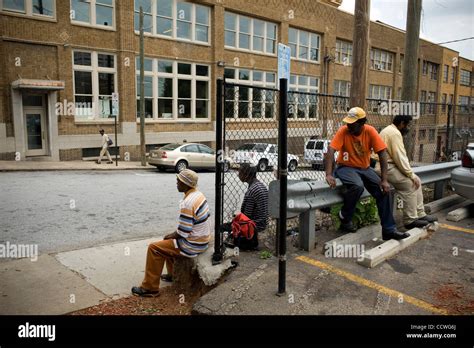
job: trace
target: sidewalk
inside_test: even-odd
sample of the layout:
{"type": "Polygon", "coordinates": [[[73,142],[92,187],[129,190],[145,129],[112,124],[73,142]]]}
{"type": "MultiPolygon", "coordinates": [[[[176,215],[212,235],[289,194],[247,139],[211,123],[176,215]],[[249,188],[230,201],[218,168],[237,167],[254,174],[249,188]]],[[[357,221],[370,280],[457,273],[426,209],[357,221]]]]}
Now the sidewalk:
{"type": "MultiPolygon", "coordinates": [[[[0,314],[15,315],[53,315],[64,314],[99,304],[105,301],[131,296],[130,290],[132,286],[139,285],[143,278],[147,246],[152,241],[156,241],[157,237],[150,239],[129,241],[54,254],[44,254],[39,256],[37,261],[22,259],[0,262],[0,277],[2,281],[0,287],[0,314]]],[[[167,282],[161,285],[166,286],[167,282]]]]}
{"type": "MultiPolygon", "coordinates": [[[[193,314],[210,315],[411,315],[430,314],[474,314],[472,303],[474,292],[472,285],[472,255],[469,251],[474,249],[473,218],[438,230],[429,237],[419,241],[399,254],[372,269],[361,266],[352,258],[326,258],[323,248],[324,243],[338,236],[337,232],[326,230],[318,231],[317,247],[311,252],[298,251],[293,245],[297,239],[293,236],[287,238],[286,293],[282,296],[277,296],[278,284],[278,259],[274,256],[263,260],[261,252],[241,252],[235,259],[240,265],[227,274],[218,285],[194,303],[193,314]],[[452,256],[450,245],[460,246],[458,255],[452,256]]],[[[28,259],[0,260],[0,314],[13,315],[49,315],[64,314],[130,296],[130,288],[140,283],[143,278],[147,245],[158,238],[119,242],[95,247],[52,254],[43,254],[35,261],[28,259]]],[[[447,223],[443,216],[439,223],[447,223]]]]}
{"type": "Polygon", "coordinates": [[[141,162],[135,162],[119,161],[117,167],[114,160],[114,164],[108,164],[104,159],[100,165],[93,161],[63,161],[59,162],[47,161],[0,161],[0,172],[31,171],[75,171],[88,170],[86,171],[95,170],[101,171],[118,170],[153,170],[157,168],[148,164],[145,166],[141,166],[141,162]]]}

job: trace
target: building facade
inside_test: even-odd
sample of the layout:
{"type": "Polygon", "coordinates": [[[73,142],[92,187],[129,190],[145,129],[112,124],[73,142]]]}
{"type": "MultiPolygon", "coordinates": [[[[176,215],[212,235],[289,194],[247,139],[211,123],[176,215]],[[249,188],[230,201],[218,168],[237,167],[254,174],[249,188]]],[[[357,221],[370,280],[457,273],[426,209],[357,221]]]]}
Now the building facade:
{"type": "MultiPolygon", "coordinates": [[[[114,134],[116,120],[119,154],[123,158],[127,152],[131,160],[139,159],[140,127],[138,115],[139,86],[139,10],[143,8],[145,37],[144,86],[147,148],[171,142],[199,142],[212,146],[215,138],[216,79],[224,77],[231,82],[275,88],[277,80],[277,46],[280,42],[290,46],[292,52],[290,90],[348,96],[351,88],[353,15],[337,9],[341,1],[287,0],[208,0],[188,2],[176,0],[91,0],[87,2],[76,0],[0,0],[0,65],[0,160],[74,160],[98,157],[101,140],[97,130],[103,128],[107,134],[114,134]]],[[[446,142],[446,125],[448,121],[448,107],[428,105],[432,103],[458,104],[468,115],[472,109],[472,78],[473,62],[463,58],[454,51],[421,39],[420,44],[418,93],[419,101],[427,103],[428,116],[419,121],[426,129],[423,137],[417,132],[417,153],[424,153],[419,145],[436,143],[438,149],[446,142]]],[[[404,32],[379,22],[370,22],[370,54],[367,94],[372,99],[400,99],[403,66],[404,32]]],[[[277,117],[267,107],[256,113],[250,108],[241,113],[237,112],[235,118],[277,117]]],[[[313,118],[311,111],[294,117],[295,124],[313,118]]],[[[465,127],[470,128],[471,118],[466,118],[465,127]]]]}

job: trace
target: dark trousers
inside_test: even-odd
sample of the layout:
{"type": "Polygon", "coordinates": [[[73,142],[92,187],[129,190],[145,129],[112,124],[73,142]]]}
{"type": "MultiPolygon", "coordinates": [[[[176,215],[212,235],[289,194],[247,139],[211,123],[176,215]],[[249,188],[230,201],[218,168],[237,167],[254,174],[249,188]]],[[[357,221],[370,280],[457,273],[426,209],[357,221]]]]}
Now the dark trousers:
{"type": "Polygon", "coordinates": [[[374,169],[370,167],[366,169],[356,168],[345,166],[338,166],[335,172],[335,177],[339,178],[345,186],[346,190],[344,194],[344,203],[341,212],[344,222],[348,222],[352,220],[356,205],[364,191],[364,187],[375,198],[382,227],[383,232],[390,233],[397,229],[393,216],[390,198],[390,194],[384,194],[380,186],[381,179],[374,170],[374,169]]]}

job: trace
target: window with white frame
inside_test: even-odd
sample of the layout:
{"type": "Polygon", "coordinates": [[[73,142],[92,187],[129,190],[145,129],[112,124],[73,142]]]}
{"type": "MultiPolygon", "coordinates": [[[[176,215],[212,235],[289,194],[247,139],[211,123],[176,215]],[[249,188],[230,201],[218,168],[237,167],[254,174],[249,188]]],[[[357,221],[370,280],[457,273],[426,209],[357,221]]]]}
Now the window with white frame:
{"type": "Polygon", "coordinates": [[[293,28],[289,27],[289,38],[288,40],[291,51],[291,57],[294,59],[307,61],[314,62],[319,62],[320,39],[320,35],[306,31],[293,28]]]}
{"type": "Polygon", "coordinates": [[[249,87],[241,86],[237,86],[232,89],[226,89],[225,102],[226,117],[237,119],[249,119],[276,118],[276,106],[275,102],[278,91],[269,89],[276,89],[276,74],[272,72],[268,72],[256,70],[244,69],[225,69],[224,75],[227,82],[245,85],[249,85],[249,87]]]}
{"type": "Polygon", "coordinates": [[[288,99],[289,109],[289,118],[304,119],[317,119],[317,97],[315,94],[319,92],[319,78],[299,75],[291,75],[290,79],[288,99]],[[297,93],[290,93],[295,92],[297,93]]]}
{"type": "Polygon", "coordinates": [[[115,0],[71,0],[71,22],[85,24],[92,26],[104,28],[115,28],[115,0]]]}
{"type": "Polygon", "coordinates": [[[0,10],[9,13],[23,14],[29,16],[41,17],[48,18],[55,18],[55,12],[56,0],[0,0],[0,10]]]}
{"type": "Polygon", "coordinates": [[[116,66],[116,56],[112,54],[107,53],[83,51],[73,51],[74,94],[75,102],[75,119],[81,121],[90,121],[108,119],[112,114],[112,94],[116,92],[116,77],[117,73],[116,66]]]}
{"type": "Polygon", "coordinates": [[[443,72],[443,81],[444,83],[448,83],[449,73],[449,65],[444,65],[443,72]]]}
{"type": "Polygon", "coordinates": [[[340,63],[346,66],[351,66],[352,64],[352,43],[346,41],[340,40],[336,40],[336,44],[335,59],[336,63],[340,63]]]}
{"type": "Polygon", "coordinates": [[[428,62],[425,60],[423,60],[422,65],[422,73],[423,75],[427,75],[428,73],[428,62]]]}
{"type": "Polygon", "coordinates": [[[399,63],[398,73],[400,73],[400,75],[403,71],[404,57],[404,55],[402,54],[400,54],[400,58],[399,63]]]}
{"type": "Polygon", "coordinates": [[[435,80],[437,80],[439,65],[434,63],[429,62],[428,64],[428,68],[430,79],[435,80]]]}
{"type": "Polygon", "coordinates": [[[274,23],[229,12],[225,12],[225,46],[229,48],[234,48],[246,50],[253,52],[268,54],[276,54],[277,25],[274,23]]]}
{"type": "MultiPolygon", "coordinates": [[[[145,58],[144,65],[145,74],[144,81],[145,117],[149,119],[164,120],[190,120],[209,119],[210,115],[210,67],[204,64],[183,62],[159,59],[145,58]]],[[[139,117],[141,89],[140,86],[140,62],[137,56],[136,63],[137,118],[139,117]]]]}
{"type": "Polygon", "coordinates": [[[376,85],[369,85],[369,98],[374,99],[382,100],[386,100],[391,99],[392,92],[392,88],[390,86],[376,85]]]}
{"type": "Polygon", "coordinates": [[[393,67],[394,53],[383,50],[377,49],[371,49],[370,52],[370,59],[371,69],[382,71],[393,72],[393,67]]]}
{"type": "Polygon", "coordinates": [[[430,114],[434,114],[435,112],[436,92],[428,92],[427,98],[428,106],[427,110],[430,114]]]}
{"type": "Polygon", "coordinates": [[[139,24],[139,19],[140,7],[142,7],[144,14],[144,32],[154,36],[182,41],[188,41],[196,43],[208,44],[210,32],[210,7],[189,2],[174,0],[135,0],[134,10],[135,16],[135,30],[137,33],[140,29],[139,24]]]}
{"type": "Polygon", "coordinates": [[[447,99],[447,95],[448,94],[444,93],[442,95],[442,101],[441,99],[442,107],[442,111],[445,112],[446,110],[447,99]]]}
{"type": "Polygon", "coordinates": [[[351,83],[348,81],[338,80],[334,80],[334,90],[333,94],[337,96],[348,97],[350,96],[351,83]]]}
{"type": "Polygon", "coordinates": [[[469,111],[469,96],[459,96],[458,100],[459,108],[459,112],[465,113],[469,111]]]}
{"type": "Polygon", "coordinates": [[[467,70],[461,69],[460,72],[460,84],[465,86],[469,86],[471,81],[471,72],[467,70]]]}
{"type": "Polygon", "coordinates": [[[339,80],[334,80],[334,89],[333,94],[336,96],[333,98],[334,112],[347,112],[349,109],[349,99],[351,87],[351,83],[349,81],[339,80]]]}

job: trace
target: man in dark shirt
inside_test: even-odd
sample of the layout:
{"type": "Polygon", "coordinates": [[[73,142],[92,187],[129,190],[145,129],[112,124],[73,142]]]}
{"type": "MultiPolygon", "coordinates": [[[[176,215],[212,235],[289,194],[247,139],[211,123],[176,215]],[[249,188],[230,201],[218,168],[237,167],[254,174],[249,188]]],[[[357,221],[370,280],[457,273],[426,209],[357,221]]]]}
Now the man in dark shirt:
{"type": "Polygon", "coordinates": [[[268,190],[264,184],[257,179],[257,168],[253,167],[248,164],[242,164],[239,169],[238,175],[240,180],[248,184],[248,188],[245,194],[241,208],[241,213],[245,214],[250,219],[255,222],[256,227],[254,237],[249,241],[248,245],[249,249],[256,249],[258,246],[258,233],[266,229],[268,222],[268,190]]]}
{"type": "Polygon", "coordinates": [[[257,179],[256,175],[257,171],[257,167],[252,167],[248,164],[242,164],[239,169],[239,179],[243,182],[249,183],[248,189],[245,194],[241,208],[241,212],[244,214],[256,223],[257,232],[263,231],[267,227],[268,219],[268,191],[264,184],[257,179]]]}

